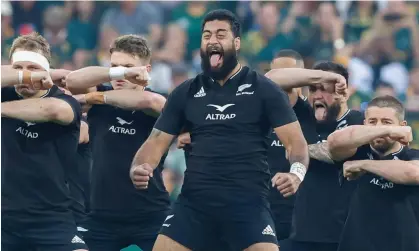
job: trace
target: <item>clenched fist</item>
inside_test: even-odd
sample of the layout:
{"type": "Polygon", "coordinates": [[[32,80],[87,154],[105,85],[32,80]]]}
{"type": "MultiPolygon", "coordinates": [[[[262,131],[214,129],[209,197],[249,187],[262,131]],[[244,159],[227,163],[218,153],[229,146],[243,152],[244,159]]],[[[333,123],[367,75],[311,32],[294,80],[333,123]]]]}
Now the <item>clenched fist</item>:
{"type": "Polygon", "coordinates": [[[392,126],[389,136],[392,140],[398,141],[400,143],[404,145],[408,145],[413,139],[412,128],[409,126],[394,126],[393,128],[392,126]]]}
{"type": "Polygon", "coordinates": [[[149,164],[145,163],[138,166],[135,166],[131,167],[130,172],[130,177],[134,185],[137,189],[147,189],[150,178],[152,178],[154,169],[149,164]]]}
{"type": "Polygon", "coordinates": [[[71,73],[71,71],[63,69],[51,69],[49,73],[54,84],[55,84],[60,87],[66,88],[66,78],[69,73],[71,73]]]}
{"type": "Polygon", "coordinates": [[[295,174],[291,173],[281,173],[279,172],[275,174],[275,175],[272,179],[272,187],[276,187],[279,192],[285,197],[288,197],[294,195],[297,191],[301,182],[301,180],[295,174]]]}
{"type": "Polygon", "coordinates": [[[148,83],[151,79],[149,75],[148,70],[146,66],[141,66],[143,67],[136,67],[126,68],[125,73],[125,79],[131,82],[131,83],[139,85],[145,87],[149,84],[148,83]]]}
{"type": "Polygon", "coordinates": [[[180,149],[184,148],[185,146],[186,145],[191,143],[190,133],[188,132],[186,133],[184,133],[178,136],[177,143],[177,148],[180,149]]]}
{"type": "Polygon", "coordinates": [[[53,82],[48,72],[44,71],[41,71],[37,72],[31,72],[30,79],[31,84],[34,89],[37,90],[45,90],[49,89],[53,86],[53,82]]]}
{"type": "Polygon", "coordinates": [[[360,161],[346,161],[343,166],[344,173],[344,177],[348,179],[349,181],[358,179],[361,176],[367,172],[361,168],[364,162],[362,160],[360,161]]]}

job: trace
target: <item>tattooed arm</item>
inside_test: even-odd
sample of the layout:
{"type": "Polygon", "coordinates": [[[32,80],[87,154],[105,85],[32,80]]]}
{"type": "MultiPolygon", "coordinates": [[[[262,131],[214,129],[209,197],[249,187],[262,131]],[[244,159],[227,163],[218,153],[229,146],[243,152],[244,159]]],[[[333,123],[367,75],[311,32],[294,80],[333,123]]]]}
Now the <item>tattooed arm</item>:
{"type": "Polygon", "coordinates": [[[333,164],[334,162],[331,156],[327,142],[323,142],[321,143],[308,145],[309,153],[310,158],[318,160],[326,163],[333,164]]]}

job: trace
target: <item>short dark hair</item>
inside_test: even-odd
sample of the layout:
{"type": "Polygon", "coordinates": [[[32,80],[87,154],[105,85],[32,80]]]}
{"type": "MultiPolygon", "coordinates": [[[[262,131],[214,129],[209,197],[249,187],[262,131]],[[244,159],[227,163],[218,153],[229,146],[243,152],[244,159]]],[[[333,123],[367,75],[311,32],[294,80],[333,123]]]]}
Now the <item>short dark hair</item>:
{"type": "Polygon", "coordinates": [[[297,65],[300,67],[304,68],[304,61],[302,56],[296,51],[289,49],[283,49],[276,53],[274,59],[280,58],[284,57],[291,58],[295,59],[297,61],[297,65]]]}
{"type": "Polygon", "coordinates": [[[313,66],[314,71],[315,70],[319,70],[331,72],[342,75],[345,79],[347,83],[348,84],[349,84],[348,79],[349,81],[349,75],[348,71],[343,65],[329,61],[322,61],[317,63],[313,66]]]}
{"type": "Polygon", "coordinates": [[[130,34],[132,35],[125,35],[121,36],[116,39],[115,40],[111,46],[110,51],[111,55],[114,52],[121,52],[133,55],[138,57],[149,62],[151,58],[151,50],[148,45],[146,39],[140,36],[130,34]]]}
{"type": "Polygon", "coordinates": [[[235,38],[236,37],[241,37],[241,25],[239,20],[232,12],[225,9],[218,9],[210,12],[206,14],[202,23],[201,31],[203,31],[206,23],[212,21],[217,20],[222,21],[226,21],[230,24],[232,32],[235,38]]]}
{"type": "Polygon", "coordinates": [[[43,55],[50,63],[51,61],[51,57],[50,46],[46,39],[42,36],[36,32],[32,32],[32,33],[25,35],[20,36],[15,39],[12,44],[9,57],[11,58],[16,49],[21,49],[25,50],[39,53],[43,55]]]}
{"type": "Polygon", "coordinates": [[[396,98],[392,96],[388,95],[384,96],[380,96],[373,99],[368,103],[367,109],[371,107],[388,108],[392,108],[395,110],[398,117],[401,122],[405,119],[405,109],[403,103],[396,98]]]}

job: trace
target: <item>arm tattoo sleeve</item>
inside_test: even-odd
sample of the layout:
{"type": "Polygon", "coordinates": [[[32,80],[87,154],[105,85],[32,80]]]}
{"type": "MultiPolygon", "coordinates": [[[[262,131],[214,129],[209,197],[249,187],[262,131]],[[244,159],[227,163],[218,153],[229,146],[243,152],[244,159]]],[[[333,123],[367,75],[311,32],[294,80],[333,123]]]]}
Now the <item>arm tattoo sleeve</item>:
{"type": "Polygon", "coordinates": [[[330,153],[328,147],[327,142],[321,142],[323,143],[313,144],[312,144],[308,146],[310,158],[311,158],[324,162],[331,164],[335,163],[334,162],[330,155],[330,153]]]}

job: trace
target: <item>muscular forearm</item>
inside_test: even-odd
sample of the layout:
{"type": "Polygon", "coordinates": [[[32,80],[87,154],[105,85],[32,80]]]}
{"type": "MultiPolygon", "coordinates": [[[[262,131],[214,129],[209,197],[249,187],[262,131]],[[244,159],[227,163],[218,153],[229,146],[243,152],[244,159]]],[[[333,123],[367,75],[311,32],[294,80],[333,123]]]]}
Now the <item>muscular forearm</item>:
{"type": "Polygon", "coordinates": [[[153,129],[149,137],[140,148],[135,155],[131,166],[137,166],[146,163],[152,166],[153,170],[157,167],[162,157],[167,150],[172,141],[174,136],[168,134],[156,129],[153,129]]]}
{"type": "Polygon", "coordinates": [[[334,162],[331,156],[327,142],[321,142],[323,143],[313,144],[312,144],[308,146],[309,154],[310,158],[311,158],[324,162],[331,164],[335,163],[334,162]]]}
{"type": "Polygon", "coordinates": [[[419,161],[412,161],[390,160],[364,160],[361,167],[363,170],[377,175],[397,184],[415,185],[419,185],[419,161]]]}
{"type": "Polygon", "coordinates": [[[308,167],[309,163],[309,156],[307,143],[305,141],[299,141],[293,142],[293,143],[290,148],[287,148],[288,155],[289,161],[291,165],[297,162],[301,163],[306,167],[308,167]]]}
{"type": "Polygon", "coordinates": [[[2,88],[5,87],[17,85],[19,82],[19,75],[18,70],[14,69],[9,65],[5,65],[7,66],[1,66],[1,86],[2,88]]]}
{"type": "Polygon", "coordinates": [[[319,84],[328,81],[333,78],[335,74],[329,72],[318,70],[314,70],[294,68],[286,68],[282,69],[275,69],[271,70],[264,75],[270,79],[278,85],[285,90],[289,90],[294,88],[298,88],[311,85],[319,84]]]}
{"type": "Polygon", "coordinates": [[[153,169],[155,169],[158,165],[160,161],[163,154],[157,154],[159,153],[155,151],[156,146],[152,141],[148,140],[147,139],[137,152],[134,157],[133,161],[132,166],[137,166],[146,163],[150,164],[153,169]]]}
{"type": "Polygon", "coordinates": [[[54,122],[62,124],[69,124],[74,118],[74,114],[69,104],[64,101],[54,98],[34,98],[32,99],[28,99],[16,101],[6,102],[2,103],[1,112],[3,117],[7,117],[30,122],[54,122]]]}
{"type": "Polygon", "coordinates": [[[331,156],[335,160],[341,160],[347,157],[351,157],[356,151],[358,147],[365,145],[369,143],[376,138],[388,136],[390,132],[390,126],[376,126],[354,125],[355,126],[350,126],[341,130],[336,131],[329,136],[327,141],[331,156]]]}
{"type": "Polygon", "coordinates": [[[109,82],[111,80],[109,74],[109,67],[89,66],[91,67],[86,67],[72,72],[67,76],[66,80],[66,84],[69,89],[73,94],[77,94],[84,93],[90,88],[94,87],[103,83],[109,82]]]}
{"type": "Polygon", "coordinates": [[[134,109],[136,110],[149,109],[158,114],[160,114],[161,110],[162,110],[166,100],[164,97],[158,94],[146,91],[138,90],[115,90],[113,91],[108,91],[104,93],[105,97],[106,104],[118,107],[124,109],[134,109]]]}

